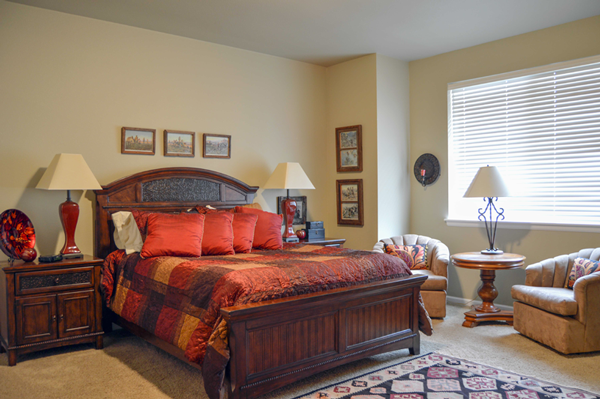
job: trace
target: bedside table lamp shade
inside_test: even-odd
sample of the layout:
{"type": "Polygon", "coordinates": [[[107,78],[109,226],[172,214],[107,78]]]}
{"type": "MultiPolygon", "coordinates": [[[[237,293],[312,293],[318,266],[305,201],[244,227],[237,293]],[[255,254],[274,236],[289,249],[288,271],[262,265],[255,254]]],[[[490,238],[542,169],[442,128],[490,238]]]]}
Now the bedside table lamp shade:
{"type": "Polygon", "coordinates": [[[489,248],[480,252],[483,254],[501,254],[504,252],[494,247],[494,245],[498,220],[504,220],[504,208],[497,209],[493,201],[499,197],[509,197],[510,193],[498,169],[494,166],[488,166],[480,168],[463,197],[483,197],[487,204],[485,209],[479,209],[479,220],[484,222],[489,243],[489,248]],[[489,220],[486,220],[486,214],[489,210],[489,220]],[[494,220],[492,211],[496,211],[496,216],[494,220]]]}
{"type": "Polygon", "coordinates": [[[287,189],[287,199],[283,201],[282,207],[285,230],[283,236],[284,241],[288,242],[295,241],[299,241],[295,233],[292,226],[297,205],[295,201],[289,198],[289,189],[313,189],[315,188],[306,174],[303,170],[299,163],[287,162],[289,163],[280,163],[276,168],[266,183],[264,189],[287,189]]]}
{"type": "Polygon", "coordinates": [[[81,154],[56,154],[36,187],[37,189],[56,190],[67,190],[67,200],[59,206],[60,217],[63,227],[65,235],[65,243],[60,253],[65,257],[78,257],[82,256],[80,251],[75,242],[74,236],[79,214],[79,207],[77,203],[71,201],[70,190],[102,189],[101,185],[97,181],[81,154]]]}

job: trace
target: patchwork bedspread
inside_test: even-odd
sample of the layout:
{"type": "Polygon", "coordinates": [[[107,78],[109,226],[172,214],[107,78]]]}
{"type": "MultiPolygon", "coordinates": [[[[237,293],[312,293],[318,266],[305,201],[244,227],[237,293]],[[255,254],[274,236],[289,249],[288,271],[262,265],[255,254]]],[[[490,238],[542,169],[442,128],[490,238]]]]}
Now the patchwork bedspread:
{"type": "MultiPolygon", "coordinates": [[[[161,257],[142,259],[138,253],[127,255],[121,250],[111,253],[105,260],[102,277],[102,289],[107,306],[124,319],[141,327],[167,342],[183,349],[188,360],[202,365],[205,388],[210,398],[217,398],[224,379],[225,370],[229,357],[227,325],[220,315],[221,308],[350,286],[411,275],[410,270],[402,260],[385,254],[310,245],[286,245],[283,250],[257,251],[247,254],[195,258],[161,257]]],[[[421,302],[419,316],[421,329],[427,336],[431,334],[431,323],[421,302]]]]}

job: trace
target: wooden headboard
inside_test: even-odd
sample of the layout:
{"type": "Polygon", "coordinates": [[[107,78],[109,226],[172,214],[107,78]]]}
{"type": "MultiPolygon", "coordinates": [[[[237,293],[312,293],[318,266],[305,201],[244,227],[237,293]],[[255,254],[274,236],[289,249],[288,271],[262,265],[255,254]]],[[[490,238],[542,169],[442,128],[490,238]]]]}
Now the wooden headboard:
{"type": "Polygon", "coordinates": [[[135,174],[116,181],[104,186],[102,190],[95,190],[96,198],[95,239],[95,256],[105,258],[108,254],[116,249],[113,238],[113,226],[111,214],[115,212],[134,209],[158,212],[175,212],[186,211],[198,205],[210,205],[217,208],[231,208],[235,206],[252,203],[258,187],[248,185],[232,177],[213,171],[197,168],[185,168],[166,168],[151,170],[135,174]]]}

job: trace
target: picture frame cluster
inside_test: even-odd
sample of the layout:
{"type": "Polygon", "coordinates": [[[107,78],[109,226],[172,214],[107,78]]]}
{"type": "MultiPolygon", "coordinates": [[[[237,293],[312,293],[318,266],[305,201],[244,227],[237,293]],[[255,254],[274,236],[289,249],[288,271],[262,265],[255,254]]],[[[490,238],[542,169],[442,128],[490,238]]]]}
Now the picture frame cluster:
{"type": "MultiPolygon", "coordinates": [[[[156,129],[152,129],[129,127],[122,127],[121,132],[121,154],[155,155],[156,147],[156,129]]],[[[167,157],[195,157],[196,139],[196,133],[191,131],[169,130],[165,129],[163,132],[163,155],[167,157]]],[[[207,158],[212,158],[231,159],[231,135],[202,133],[202,157],[207,158]]]]}
{"type": "MultiPolygon", "coordinates": [[[[345,180],[336,180],[337,216],[337,221],[338,225],[347,225],[364,226],[363,183],[363,179],[347,179],[345,180]]],[[[362,147],[362,125],[353,125],[344,127],[336,128],[336,151],[337,173],[354,172],[363,172],[362,147]]]]}
{"type": "Polygon", "coordinates": [[[343,225],[355,225],[364,226],[363,192],[363,183],[362,179],[349,179],[347,180],[337,180],[337,208],[338,224],[343,225]]]}

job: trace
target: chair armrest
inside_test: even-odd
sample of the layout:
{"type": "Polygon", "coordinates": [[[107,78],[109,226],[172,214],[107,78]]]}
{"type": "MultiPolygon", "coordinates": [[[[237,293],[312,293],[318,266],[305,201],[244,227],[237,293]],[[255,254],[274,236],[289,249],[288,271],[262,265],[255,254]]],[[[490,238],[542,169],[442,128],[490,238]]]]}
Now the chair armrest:
{"type": "Polygon", "coordinates": [[[574,297],[578,306],[578,311],[575,317],[579,321],[586,326],[586,329],[593,328],[593,331],[600,335],[600,305],[600,272],[594,272],[589,275],[578,278],[575,283],[573,288],[574,292],[574,297]]]}
{"type": "Polygon", "coordinates": [[[373,248],[373,252],[385,253],[384,252],[384,240],[381,240],[376,243],[373,248]]]}
{"type": "Polygon", "coordinates": [[[431,259],[430,268],[432,272],[436,275],[442,276],[448,278],[448,267],[450,256],[449,248],[444,244],[442,242],[438,242],[431,250],[431,259]]]}

